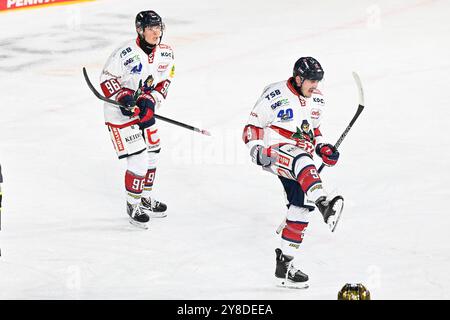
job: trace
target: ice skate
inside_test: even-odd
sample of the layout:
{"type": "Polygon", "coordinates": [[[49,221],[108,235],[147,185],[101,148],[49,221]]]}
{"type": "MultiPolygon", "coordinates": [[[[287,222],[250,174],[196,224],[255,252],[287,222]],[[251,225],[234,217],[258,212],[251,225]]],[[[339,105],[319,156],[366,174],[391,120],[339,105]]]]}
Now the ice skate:
{"type": "Polygon", "coordinates": [[[139,205],[137,204],[133,205],[129,203],[127,203],[127,212],[130,217],[129,218],[129,222],[133,225],[140,228],[144,229],[148,229],[148,223],[150,219],[148,215],[142,211],[139,205]]]}
{"type": "Polygon", "coordinates": [[[343,208],[344,201],[342,196],[336,196],[330,200],[323,196],[319,197],[315,203],[318,209],[321,213],[325,222],[330,228],[332,232],[334,232],[341,216],[343,208]]]}
{"type": "Polygon", "coordinates": [[[278,248],[275,250],[276,254],[276,266],[275,275],[278,282],[278,286],[282,287],[300,289],[305,289],[309,287],[308,282],[308,276],[293,266],[293,257],[282,253],[281,249],[278,248]]]}
{"type": "Polygon", "coordinates": [[[167,210],[167,205],[163,203],[152,198],[141,198],[141,202],[140,207],[142,212],[146,214],[151,218],[162,218],[167,216],[167,213],[164,212],[167,210]]]}

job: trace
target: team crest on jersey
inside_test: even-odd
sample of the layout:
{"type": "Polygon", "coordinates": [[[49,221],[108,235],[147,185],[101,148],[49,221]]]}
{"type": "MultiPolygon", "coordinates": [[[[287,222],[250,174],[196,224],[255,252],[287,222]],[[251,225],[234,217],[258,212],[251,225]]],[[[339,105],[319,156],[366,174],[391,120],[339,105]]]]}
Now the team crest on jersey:
{"type": "Polygon", "coordinates": [[[149,75],[145,81],[144,82],[143,86],[145,91],[150,90],[154,89],[153,88],[153,85],[154,79],[152,75],[149,75]]]}
{"type": "Polygon", "coordinates": [[[314,135],[307,120],[303,120],[303,121],[300,128],[297,127],[297,131],[292,136],[292,138],[302,140],[306,140],[312,142],[314,139],[314,135]]]}

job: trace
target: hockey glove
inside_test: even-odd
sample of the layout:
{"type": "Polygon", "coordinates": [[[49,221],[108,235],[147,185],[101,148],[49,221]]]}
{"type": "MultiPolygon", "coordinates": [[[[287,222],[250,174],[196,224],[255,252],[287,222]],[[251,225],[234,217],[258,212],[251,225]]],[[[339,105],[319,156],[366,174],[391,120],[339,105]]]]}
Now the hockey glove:
{"type": "Polygon", "coordinates": [[[339,154],[340,155],[338,151],[333,145],[329,144],[325,144],[321,143],[316,146],[316,151],[317,155],[321,157],[324,164],[328,166],[334,166],[337,162],[339,158],[339,154]]]}
{"type": "Polygon", "coordinates": [[[266,148],[261,145],[256,145],[251,148],[251,149],[250,153],[252,158],[252,161],[256,164],[260,166],[266,167],[271,165],[277,161],[277,155],[276,153],[272,151],[271,147],[267,148],[266,148]]]}
{"type": "Polygon", "coordinates": [[[154,114],[155,104],[156,104],[155,100],[152,95],[143,93],[139,96],[136,101],[136,105],[140,108],[139,117],[140,121],[139,122],[139,127],[142,129],[149,127],[155,123],[154,114]]]}
{"type": "Polygon", "coordinates": [[[133,109],[134,101],[133,94],[134,96],[134,91],[130,89],[126,88],[123,88],[117,95],[117,96],[116,100],[124,106],[120,106],[121,113],[125,116],[134,117],[138,115],[140,109],[136,108],[133,109]]]}

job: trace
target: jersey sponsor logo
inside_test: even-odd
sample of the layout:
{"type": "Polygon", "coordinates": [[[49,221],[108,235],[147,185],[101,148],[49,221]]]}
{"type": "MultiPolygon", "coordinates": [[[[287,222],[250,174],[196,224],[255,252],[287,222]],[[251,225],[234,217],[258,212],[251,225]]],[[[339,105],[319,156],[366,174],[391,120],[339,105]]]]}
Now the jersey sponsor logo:
{"type": "Polygon", "coordinates": [[[170,52],[165,51],[161,52],[161,57],[170,57],[170,58],[172,57],[172,53],[170,52]]]}
{"type": "Polygon", "coordinates": [[[137,55],[135,56],[134,56],[128,59],[124,62],[124,66],[126,66],[136,61],[140,61],[140,57],[137,55]]]}
{"type": "Polygon", "coordinates": [[[289,166],[291,160],[287,157],[283,156],[279,154],[278,153],[277,161],[278,163],[287,167],[289,166]]]}
{"type": "Polygon", "coordinates": [[[124,147],[120,136],[118,128],[112,127],[111,128],[115,142],[116,145],[119,152],[124,151],[124,147]]]}
{"type": "Polygon", "coordinates": [[[266,95],[265,98],[270,101],[272,99],[278,96],[279,95],[281,95],[281,91],[277,89],[273,91],[266,95]]]}
{"type": "Polygon", "coordinates": [[[140,133],[136,133],[138,134],[134,134],[130,136],[125,137],[125,142],[129,143],[128,144],[132,143],[141,138],[142,134],[140,133]]]}
{"type": "Polygon", "coordinates": [[[159,129],[152,130],[151,131],[149,127],[146,131],[148,142],[151,145],[158,145],[160,141],[160,140],[157,134],[158,130],[159,129]],[[154,141],[153,137],[157,138],[154,141]]]}
{"type": "Polygon", "coordinates": [[[314,102],[318,103],[323,104],[325,103],[323,98],[314,97],[313,100],[314,102]]]}
{"type": "Polygon", "coordinates": [[[131,47],[127,47],[126,49],[122,50],[121,55],[120,53],[120,58],[121,58],[125,57],[128,53],[132,52],[132,51],[131,47]]]}
{"type": "Polygon", "coordinates": [[[321,113],[320,110],[316,109],[312,109],[311,114],[311,118],[313,119],[317,119],[319,118],[321,113]]]}
{"type": "Polygon", "coordinates": [[[271,105],[271,108],[274,110],[279,107],[282,106],[289,105],[289,100],[287,99],[282,99],[277,101],[271,105]]]}
{"type": "Polygon", "coordinates": [[[157,68],[157,71],[159,72],[163,72],[168,69],[169,64],[159,64],[157,68]]]}
{"type": "Polygon", "coordinates": [[[142,63],[138,63],[140,64],[138,66],[134,66],[131,70],[130,72],[133,74],[137,74],[141,72],[142,70],[142,63]]]}

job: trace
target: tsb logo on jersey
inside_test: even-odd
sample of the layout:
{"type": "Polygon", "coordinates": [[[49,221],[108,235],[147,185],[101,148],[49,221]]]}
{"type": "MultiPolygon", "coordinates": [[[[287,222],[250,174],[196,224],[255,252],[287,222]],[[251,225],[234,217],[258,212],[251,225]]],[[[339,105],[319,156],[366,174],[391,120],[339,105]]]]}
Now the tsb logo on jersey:
{"type": "Polygon", "coordinates": [[[269,94],[264,97],[268,100],[270,100],[281,94],[280,89],[279,91],[278,89],[274,91],[269,93],[269,94]]]}

